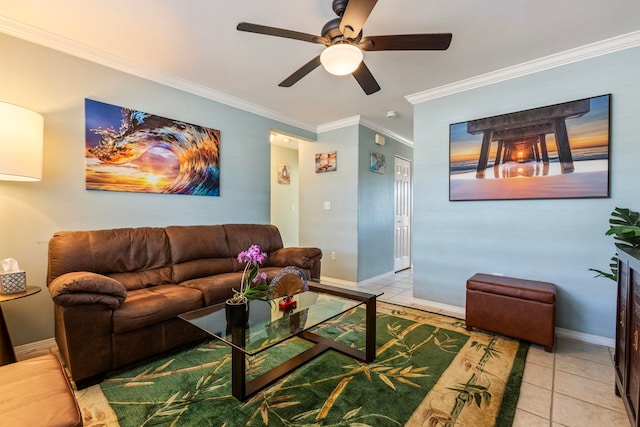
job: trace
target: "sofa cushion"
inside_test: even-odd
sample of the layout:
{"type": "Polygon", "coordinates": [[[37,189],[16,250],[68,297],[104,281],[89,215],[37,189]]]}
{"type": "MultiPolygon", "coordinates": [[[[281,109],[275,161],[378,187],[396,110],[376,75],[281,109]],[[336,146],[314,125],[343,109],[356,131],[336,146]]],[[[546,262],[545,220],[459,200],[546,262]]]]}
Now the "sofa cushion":
{"type": "Polygon", "coordinates": [[[230,253],[224,228],[220,225],[212,225],[210,226],[168,226],[166,231],[170,244],[172,260],[174,264],[173,269],[173,279],[177,284],[186,280],[218,274],[232,272],[234,268],[230,253]]]}
{"type": "Polygon", "coordinates": [[[113,333],[122,333],[142,328],[174,318],[179,314],[199,308],[203,306],[203,296],[199,290],[181,286],[171,285],[161,285],[154,287],[130,291],[121,307],[113,312],[113,333]]]}
{"type": "Polygon", "coordinates": [[[107,274],[107,276],[118,281],[124,285],[127,290],[133,290],[140,289],[161,284],[168,284],[173,283],[172,269],[168,267],[131,272],[124,272],[107,274]]]}
{"type": "Polygon", "coordinates": [[[180,283],[181,287],[189,288],[201,292],[206,306],[224,301],[233,295],[233,289],[239,290],[242,276],[242,272],[235,272],[233,273],[226,273],[220,274],[188,280],[180,283]]]}
{"type": "Polygon", "coordinates": [[[246,250],[253,245],[258,245],[261,251],[267,253],[267,258],[262,266],[270,266],[269,255],[275,251],[283,248],[283,242],[279,231],[276,226],[268,224],[227,224],[223,226],[226,231],[228,244],[231,256],[233,260],[235,271],[241,271],[245,265],[238,262],[237,257],[239,253],[246,250]]]}
{"type": "Polygon", "coordinates": [[[165,228],[170,244],[171,255],[173,263],[180,263],[197,259],[208,258],[227,258],[231,257],[227,243],[225,229],[220,225],[204,225],[200,226],[169,226],[165,228]]]}
{"type": "MultiPolygon", "coordinates": [[[[49,243],[49,259],[47,283],[59,276],[66,273],[78,271],[85,271],[108,275],[115,273],[121,273],[142,272],[171,266],[171,258],[169,242],[163,228],[143,227],[88,231],[63,231],[55,233],[49,243]]],[[[128,289],[135,288],[142,282],[149,282],[146,280],[131,279],[122,282],[128,289]]],[[[153,277],[156,282],[145,285],[158,285],[167,283],[168,274],[160,274],[153,277]]]]}
{"type": "Polygon", "coordinates": [[[173,276],[177,284],[187,280],[214,275],[233,272],[233,263],[231,258],[217,259],[207,258],[209,259],[200,259],[176,264],[173,268],[173,276]]]}

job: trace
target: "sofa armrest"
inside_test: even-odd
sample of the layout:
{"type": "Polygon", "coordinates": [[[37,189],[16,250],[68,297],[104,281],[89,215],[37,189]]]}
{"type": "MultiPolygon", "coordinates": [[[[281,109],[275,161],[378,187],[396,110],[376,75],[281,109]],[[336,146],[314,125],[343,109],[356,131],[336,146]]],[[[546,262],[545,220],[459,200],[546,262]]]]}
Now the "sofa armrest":
{"type": "Polygon", "coordinates": [[[312,271],[311,272],[312,279],[319,279],[320,273],[320,264],[322,256],[322,252],[319,248],[307,247],[302,248],[296,247],[290,247],[288,248],[282,248],[275,251],[269,256],[269,264],[278,267],[294,266],[312,271]]]}
{"type": "Polygon", "coordinates": [[[90,272],[70,272],[62,275],[54,279],[48,286],[52,298],[56,304],[66,307],[85,304],[102,304],[112,309],[115,309],[121,306],[127,295],[127,291],[124,285],[118,281],[109,277],[103,275],[90,272]]]}

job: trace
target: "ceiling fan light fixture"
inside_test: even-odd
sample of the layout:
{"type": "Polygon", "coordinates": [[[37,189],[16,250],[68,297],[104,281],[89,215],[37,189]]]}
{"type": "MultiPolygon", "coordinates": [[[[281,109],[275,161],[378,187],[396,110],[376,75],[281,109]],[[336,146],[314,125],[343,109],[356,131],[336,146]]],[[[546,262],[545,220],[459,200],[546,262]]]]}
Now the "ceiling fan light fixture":
{"type": "Polygon", "coordinates": [[[345,43],[339,43],[328,47],[321,53],[320,61],[326,70],[333,75],[342,76],[353,73],[359,66],[363,59],[363,54],[362,50],[353,44],[345,43]]]}

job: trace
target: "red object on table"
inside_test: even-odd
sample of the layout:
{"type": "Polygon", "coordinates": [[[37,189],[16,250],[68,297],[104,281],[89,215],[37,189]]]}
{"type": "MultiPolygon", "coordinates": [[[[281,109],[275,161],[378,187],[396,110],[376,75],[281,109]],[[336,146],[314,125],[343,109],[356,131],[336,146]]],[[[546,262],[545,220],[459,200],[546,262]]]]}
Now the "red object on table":
{"type": "Polygon", "coordinates": [[[282,299],[279,303],[279,309],[285,311],[291,310],[296,308],[297,307],[297,303],[291,296],[287,296],[282,299]]]}

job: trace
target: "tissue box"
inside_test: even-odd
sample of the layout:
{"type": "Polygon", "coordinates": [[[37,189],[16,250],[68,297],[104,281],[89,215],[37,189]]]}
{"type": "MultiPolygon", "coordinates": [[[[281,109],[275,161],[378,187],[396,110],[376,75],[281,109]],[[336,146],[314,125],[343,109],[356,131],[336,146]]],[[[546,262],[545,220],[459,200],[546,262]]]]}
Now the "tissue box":
{"type": "Polygon", "coordinates": [[[18,272],[6,273],[0,273],[0,294],[4,295],[9,294],[13,294],[27,291],[26,290],[26,274],[23,270],[18,272]]]}

